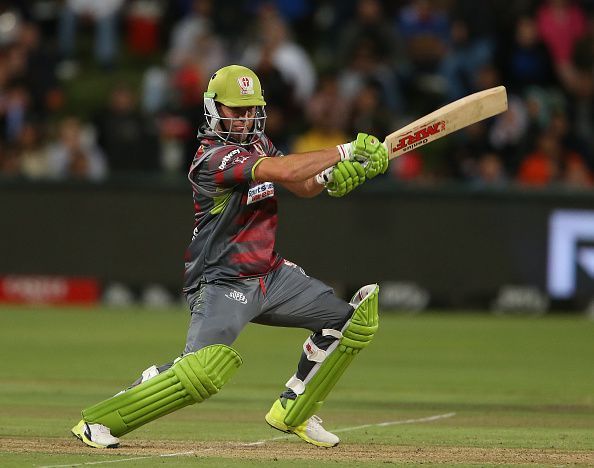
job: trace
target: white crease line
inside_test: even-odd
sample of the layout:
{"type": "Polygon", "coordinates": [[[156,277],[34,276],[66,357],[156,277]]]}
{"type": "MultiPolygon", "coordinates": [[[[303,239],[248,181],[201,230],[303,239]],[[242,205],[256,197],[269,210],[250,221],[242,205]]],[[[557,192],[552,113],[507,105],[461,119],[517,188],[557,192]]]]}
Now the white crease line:
{"type": "MultiPolygon", "coordinates": [[[[116,463],[139,460],[146,459],[156,458],[161,457],[173,457],[187,455],[191,455],[197,453],[194,451],[186,451],[188,452],[183,452],[167,454],[155,455],[112,460],[107,460],[91,462],[77,463],[58,465],[48,465],[38,467],[40,468],[58,468],[73,467],[87,465],[94,465],[112,463],[116,463]]],[[[206,449],[199,451],[202,452],[211,450],[213,449],[206,449]]]]}
{"type": "MultiPolygon", "coordinates": [[[[429,422],[452,417],[457,413],[449,413],[421,418],[413,419],[400,420],[342,428],[337,429],[332,431],[336,433],[353,431],[372,427],[384,427],[394,425],[399,425],[429,422]]],[[[111,463],[116,463],[155,458],[173,457],[187,455],[194,455],[196,451],[183,452],[167,454],[121,459],[100,461],[57,465],[48,465],[38,467],[40,468],[62,468],[89,465],[95,465],[111,463]]],[[[249,443],[242,443],[237,445],[244,446],[255,446],[262,445],[266,443],[290,438],[292,435],[281,436],[249,443]]],[[[199,453],[212,450],[208,448],[199,451],[199,453]]]]}
{"type": "MultiPolygon", "coordinates": [[[[394,425],[412,424],[417,423],[431,422],[436,420],[448,418],[453,416],[457,413],[453,412],[439,415],[435,415],[423,418],[412,419],[392,421],[380,423],[363,425],[337,429],[331,431],[335,433],[347,432],[372,427],[384,427],[394,425]]],[[[243,446],[251,446],[262,445],[268,442],[290,438],[293,435],[287,435],[285,436],[278,436],[273,438],[250,443],[239,444],[243,446]]]]}

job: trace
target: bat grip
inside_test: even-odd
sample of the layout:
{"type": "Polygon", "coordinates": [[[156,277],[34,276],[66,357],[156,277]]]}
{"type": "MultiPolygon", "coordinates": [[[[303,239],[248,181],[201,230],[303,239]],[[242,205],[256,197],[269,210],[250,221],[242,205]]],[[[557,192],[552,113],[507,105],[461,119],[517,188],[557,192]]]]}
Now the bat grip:
{"type": "Polygon", "coordinates": [[[317,183],[321,185],[325,185],[333,180],[332,173],[335,167],[336,166],[331,166],[315,176],[315,179],[317,183]]]}
{"type": "MultiPolygon", "coordinates": [[[[335,165],[326,169],[320,173],[315,176],[315,181],[321,185],[325,185],[333,181],[333,178],[332,173],[336,166],[335,165]]],[[[364,168],[368,165],[369,161],[368,160],[361,163],[360,163],[363,167],[364,168]]]]}

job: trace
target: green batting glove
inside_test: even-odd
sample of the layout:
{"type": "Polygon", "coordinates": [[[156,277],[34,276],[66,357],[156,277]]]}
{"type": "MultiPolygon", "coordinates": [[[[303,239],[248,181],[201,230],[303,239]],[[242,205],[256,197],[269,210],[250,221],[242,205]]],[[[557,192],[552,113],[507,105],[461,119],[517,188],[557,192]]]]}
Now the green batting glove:
{"type": "Polygon", "coordinates": [[[388,163],[389,161],[386,147],[374,136],[363,133],[359,133],[355,142],[353,154],[355,158],[359,160],[364,159],[365,174],[367,179],[371,179],[381,173],[385,173],[388,167],[388,163]]]}
{"type": "Polygon", "coordinates": [[[365,169],[358,161],[346,161],[338,162],[332,172],[332,181],[327,183],[326,187],[329,195],[333,197],[342,197],[350,192],[365,181],[365,169]]]}
{"type": "Polygon", "coordinates": [[[365,174],[367,179],[371,179],[381,173],[385,173],[388,167],[389,160],[386,147],[375,137],[364,133],[359,133],[355,141],[337,146],[342,161],[357,161],[361,163],[365,169],[365,174]]]}

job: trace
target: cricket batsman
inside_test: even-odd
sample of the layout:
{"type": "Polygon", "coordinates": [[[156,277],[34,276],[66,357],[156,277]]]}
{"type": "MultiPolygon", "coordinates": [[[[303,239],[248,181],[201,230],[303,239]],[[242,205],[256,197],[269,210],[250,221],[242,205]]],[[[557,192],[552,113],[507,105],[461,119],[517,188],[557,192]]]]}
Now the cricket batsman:
{"type": "MultiPolygon", "coordinates": [[[[217,71],[211,78],[204,96],[205,124],[199,129],[197,150],[188,175],[193,191],[195,222],[192,238],[186,253],[184,290],[191,314],[185,349],[181,357],[166,365],[149,367],[132,386],[108,399],[82,411],[82,419],[71,432],[85,444],[96,448],[117,447],[121,436],[148,422],[188,405],[202,402],[220,390],[243,361],[231,346],[247,322],[282,327],[297,327],[311,330],[311,335],[306,339],[296,371],[287,381],[284,389],[265,416],[266,422],[275,429],[296,435],[307,442],[320,447],[331,447],[339,444],[339,438],[322,427],[320,418],[315,415],[336,383],[358,353],[370,343],[378,327],[378,285],[363,286],[348,303],[336,296],[331,288],[306,274],[302,268],[283,258],[274,250],[277,221],[276,186],[281,185],[300,197],[313,197],[325,191],[332,197],[343,197],[366,180],[385,172],[388,166],[388,155],[384,146],[375,136],[359,133],[354,141],[330,148],[306,153],[285,155],[278,151],[264,132],[266,120],[265,101],[259,79],[253,71],[243,66],[231,65],[217,71]]],[[[263,359],[269,359],[275,351],[262,346],[263,359]]]]}

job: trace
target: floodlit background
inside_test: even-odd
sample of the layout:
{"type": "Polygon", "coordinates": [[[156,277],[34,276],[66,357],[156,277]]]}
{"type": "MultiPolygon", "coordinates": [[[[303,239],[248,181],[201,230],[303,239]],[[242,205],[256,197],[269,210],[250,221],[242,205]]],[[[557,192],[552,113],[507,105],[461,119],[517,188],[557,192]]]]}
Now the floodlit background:
{"type": "Polygon", "coordinates": [[[217,466],[296,466],[382,466],[386,463],[594,465],[594,372],[594,0],[276,0],[43,0],[0,2],[0,422],[0,466],[64,466],[118,462],[130,465],[217,466]],[[305,201],[279,189],[278,251],[347,298],[363,284],[381,283],[381,325],[372,345],[355,360],[322,409],[326,428],[339,431],[343,443],[335,450],[319,452],[267,428],[262,418],[292,372],[307,332],[249,325],[234,345],[244,359],[243,367],[214,400],[174,413],[125,437],[120,451],[91,452],[71,438],[68,430],[80,418],[80,410],[125,388],[145,367],[170,361],[182,351],[189,315],[181,293],[184,253],[193,230],[193,206],[186,171],[196,149],[195,133],[203,119],[202,96],[211,73],[232,62],[252,67],[261,78],[268,106],[267,134],[285,154],[350,142],[359,130],[383,136],[449,102],[479,90],[504,84],[509,94],[509,111],[393,160],[388,171],[341,200],[324,195],[305,201]]]}
{"type": "Polygon", "coordinates": [[[509,112],[392,160],[388,173],[370,182],[346,199],[301,201],[281,192],[281,223],[277,248],[283,255],[332,285],[346,297],[363,282],[383,283],[382,303],[387,308],[419,311],[429,307],[522,311],[571,310],[590,313],[594,310],[594,218],[592,190],[594,163],[594,2],[565,0],[500,2],[493,0],[333,1],[89,0],[0,2],[0,180],[3,241],[0,246],[0,301],[43,303],[77,302],[160,305],[178,302],[185,247],[191,236],[192,209],[186,171],[196,149],[195,134],[203,119],[202,94],[212,72],[233,62],[250,66],[260,75],[268,105],[267,133],[284,153],[312,150],[351,140],[359,130],[383,136],[444,104],[476,91],[503,84],[509,92],[509,112]],[[346,263],[340,251],[354,251],[346,263]],[[332,230],[344,230],[348,235],[334,236],[332,230]]]}

